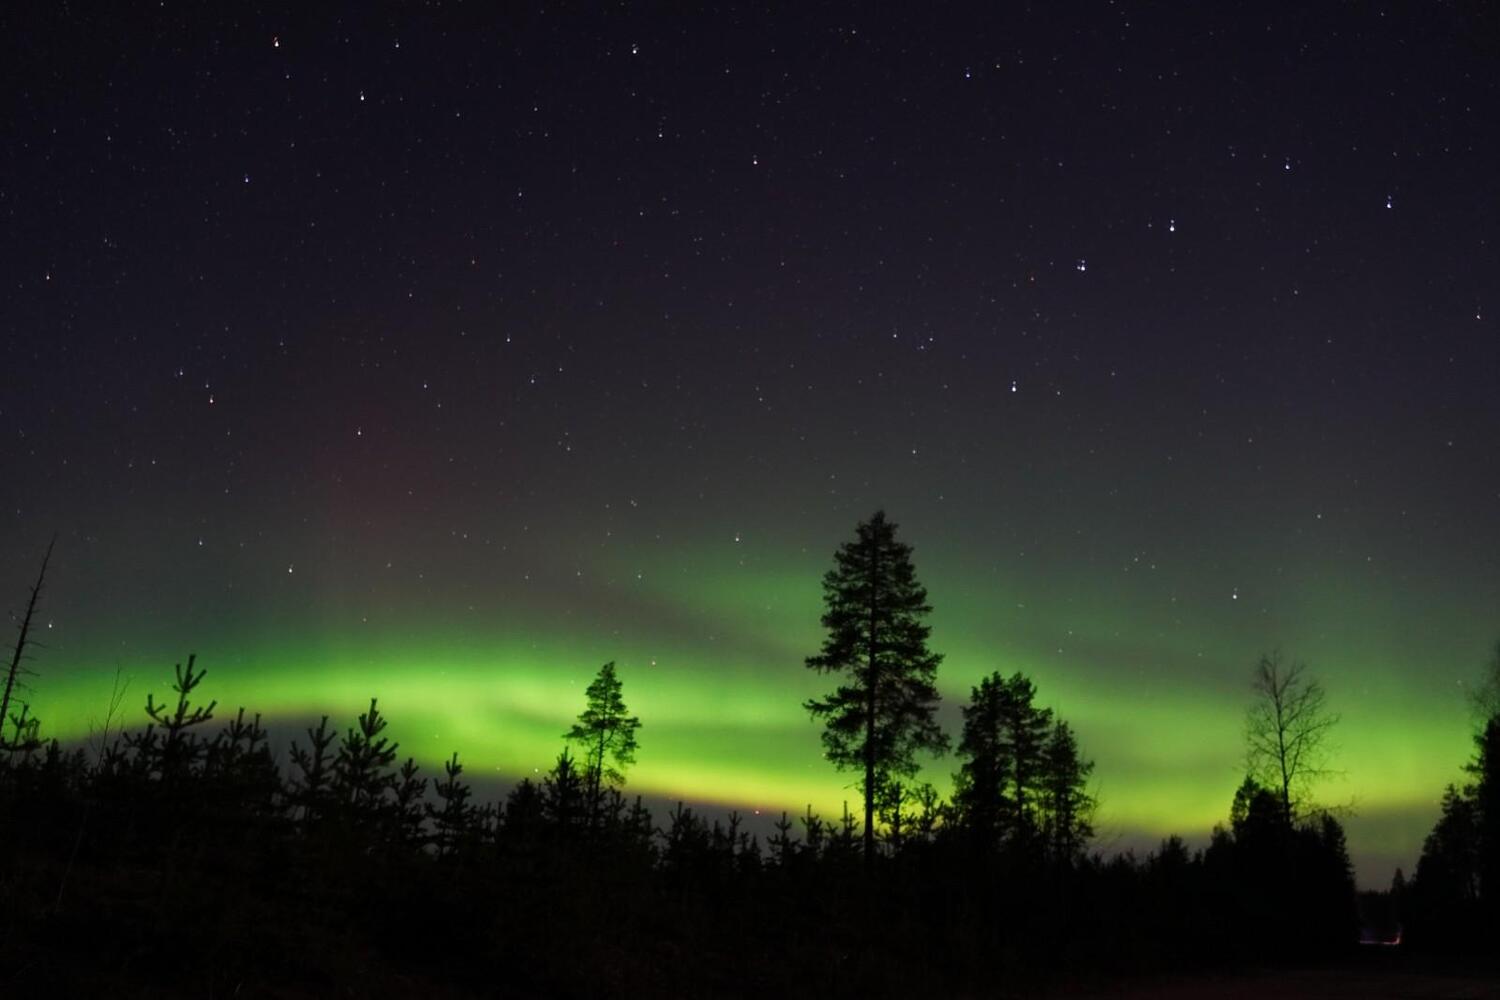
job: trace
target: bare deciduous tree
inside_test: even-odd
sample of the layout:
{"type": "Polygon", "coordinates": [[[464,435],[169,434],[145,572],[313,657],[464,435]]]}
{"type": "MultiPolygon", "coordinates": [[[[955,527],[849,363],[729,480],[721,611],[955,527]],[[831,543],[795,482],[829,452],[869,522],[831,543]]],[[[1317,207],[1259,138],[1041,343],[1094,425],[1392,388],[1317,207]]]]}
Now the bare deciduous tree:
{"type": "Polygon", "coordinates": [[[1340,717],[1327,709],[1325,691],[1320,682],[1307,675],[1305,663],[1283,664],[1280,651],[1262,656],[1255,669],[1252,687],[1255,696],[1246,718],[1247,767],[1252,776],[1277,794],[1287,823],[1296,819],[1311,783],[1334,772],[1326,766],[1328,750],[1327,737],[1340,717]]]}

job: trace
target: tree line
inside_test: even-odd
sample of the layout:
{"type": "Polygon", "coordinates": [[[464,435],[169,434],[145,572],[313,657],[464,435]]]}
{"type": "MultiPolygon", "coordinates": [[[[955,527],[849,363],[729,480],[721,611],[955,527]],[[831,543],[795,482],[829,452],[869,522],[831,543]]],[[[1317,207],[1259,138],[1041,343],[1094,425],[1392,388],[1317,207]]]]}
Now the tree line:
{"type": "Polygon", "coordinates": [[[1413,944],[1430,950],[1454,953],[1493,953],[1495,940],[1500,940],[1500,648],[1498,644],[1472,700],[1476,722],[1473,757],[1464,765],[1465,781],[1445,788],[1438,820],[1425,839],[1413,879],[1407,880],[1398,868],[1390,892],[1392,912],[1413,944]]]}
{"type": "MultiPolygon", "coordinates": [[[[712,821],[682,803],[662,817],[624,791],[646,727],[629,709],[615,663],[600,667],[548,773],[519,781],[500,801],[479,802],[456,752],[430,776],[392,740],[378,700],[341,730],[326,715],[293,740],[283,763],[259,717],[242,708],[221,723],[194,656],[174,669],[169,698],[146,697],[144,725],[110,729],[119,697],[93,745],[68,748],[46,738],[22,697],[47,560],[30,593],[3,688],[7,714],[0,750],[0,982],[183,996],[284,982],[402,995],[413,982],[467,994],[589,995],[666,990],[730,995],[767,989],[861,995],[1013,989],[1070,971],[1103,974],[1336,955],[1359,938],[1360,919],[1342,825],[1311,796],[1328,765],[1326,735],[1337,722],[1319,682],[1273,653],[1256,665],[1245,734],[1247,774],[1205,849],[1193,851],[1174,836],[1144,857],[1092,853],[1092,767],[1069,724],[1043,705],[1030,678],[993,672],[971,690],[956,748],[937,723],[939,655],[928,649],[930,605],[894,524],[877,512],[838,550],[824,582],[823,645],[805,666],[839,681],[831,693],[805,702],[831,765],[856,775],[859,812],[782,814],[768,835],[748,831],[738,812],[712,821]],[[951,796],[920,780],[919,757],[955,751],[951,796]]],[[[1496,718],[1492,710],[1465,786],[1451,789],[1413,880],[1363,905],[1416,944],[1477,947],[1497,925],[1496,718]]]]}

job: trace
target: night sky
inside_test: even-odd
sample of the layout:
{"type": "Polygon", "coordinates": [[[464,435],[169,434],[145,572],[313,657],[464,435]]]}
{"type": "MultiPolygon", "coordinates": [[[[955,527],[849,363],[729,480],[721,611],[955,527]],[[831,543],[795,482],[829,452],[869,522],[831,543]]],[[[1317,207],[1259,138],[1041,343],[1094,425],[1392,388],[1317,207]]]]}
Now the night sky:
{"type": "MultiPolygon", "coordinates": [[[[102,718],[116,668],[130,679],[130,713],[196,651],[209,695],[291,725],[329,711],[344,725],[377,693],[406,752],[432,765],[456,748],[474,772],[504,782],[549,766],[599,664],[614,658],[642,730],[629,790],[768,812],[858,799],[824,760],[802,701],[831,687],[802,664],[819,646],[820,579],[857,521],[885,508],[929,590],[946,729],[982,674],[1024,670],[1094,758],[1101,849],[1149,846],[1170,830],[1202,843],[1243,776],[1242,726],[1254,661],[1276,647],[1320,677],[1341,720],[1324,802],[1342,805],[1362,883],[1383,886],[1398,863],[1410,871],[1443,789],[1470,754],[1467,691],[1500,634],[1500,328],[1500,18],[1485,4],[1040,4],[987,12],[905,5],[742,7],[683,17],[631,6],[411,5],[335,16],[164,5],[27,4],[0,14],[0,373],[0,531],[5,607],[19,610],[52,531],[59,534],[29,695],[49,734],[78,739],[102,718]]],[[[926,770],[945,788],[952,759],[926,770]]]]}

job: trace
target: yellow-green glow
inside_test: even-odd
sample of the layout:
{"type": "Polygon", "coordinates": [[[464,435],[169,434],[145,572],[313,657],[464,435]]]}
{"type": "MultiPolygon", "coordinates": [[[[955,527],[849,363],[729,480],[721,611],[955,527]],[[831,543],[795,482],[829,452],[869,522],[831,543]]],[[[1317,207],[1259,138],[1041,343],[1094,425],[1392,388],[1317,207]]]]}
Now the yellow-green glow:
{"type": "MultiPolygon", "coordinates": [[[[821,758],[817,731],[800,706],[829,683],[801,665],[818,640],[820,556],[802,554],[779,562],[700,559],[647,565],[616,613],[584,625],[542,612],[483,623],[393,623],[359,630],[300,620],[278,645],[245,643],[251,629],[195,645],[221,716],[240,704],[290,727],[329,713],[342,730],[377,695],[404,750],[431,768],[457,749],[473,773],[510,780],[547,770],[562,745],[561,736],[583,705],[583,690],[601,662],[618,660],[627,704],[643,721],[639,762],[628,775],[631,792],[768,811],[814,809],[833,815],[852,797],[852,776],[835,773],[821,758]]],[[[1219,620],[1176,623],[1169,617],[1138,628],[1147,597],[1113,595],[1101,587],[1036,588],[1023,600],[1020,578],[989,578],[940,555],[930,560],[935,648],[944,652],[942,722],[955,734],[969,689],[991,670],[1027,672],[1043,700],[1073,724],[1087,753],[1096,760],[1097,826],[1103,846],[1142,845],[1171,832],[1201,837],[1224,816],[1242,773],[1241,729],[1253,659],[1282,632],[1309,637],[1290,651],[1313,666],[1341,716],[1332,765],[1343,773],[1318,789],[1322,802],[1352,806],[1351,840],[1366,879],[1384,879],[1388,862],[1406,864],[1440,793],[1469,752],[1465,708],[1457,684],[1436,685],[1404,661],[1413,646],[1362,616],[1358,592],[1337,601],[1288,602],[1285,614],[1226,601],[1219,620]]],[[[146,691],[169,695],[171,664],[190,650],[161,647],[155,639],[118,650],[47,652],[34,685],[34,706],[53,734],[66,739],[86,737],[103,716],[117,660],[130,680],[126,722],[137,722],[146,691]]],[[[1469,666],[1451,649],[1429,651],[1449,658],[1432,676],[1463,677],[1469,666]]],[[[953,761],[931,762],[923,777],[947,791],[953,761]]]]}

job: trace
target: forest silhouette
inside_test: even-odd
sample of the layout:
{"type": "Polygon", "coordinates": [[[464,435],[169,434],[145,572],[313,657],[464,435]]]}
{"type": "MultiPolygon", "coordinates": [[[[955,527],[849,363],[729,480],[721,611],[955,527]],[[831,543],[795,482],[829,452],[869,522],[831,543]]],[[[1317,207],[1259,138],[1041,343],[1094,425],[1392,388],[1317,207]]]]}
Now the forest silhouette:
{"type": "Polygon", "coordinates": [[[739,814],[709,821],[684,803],[660,816],[627,791],[629,766],[650,751],[650,720],[629,714],[629,689],[611,661],[598,669],[546,775],[521,780],[500,801],[478,801],[457,753],[429,775],[387,735],[386,708],[374,697],[356,720],[307,726],[281,760],[260,716],[241,707],[225,721],[195,656],[175,667],[166,699],[148,693],[142,717],[125,717],[118,687],[103,730],[88,745],[64,746],[32,715],[27,694],[46,683],[30,635],[53,547],[33,583],[4,678],[0,767],[0,991],[126,995],[743,995],[771,990],[798,995],[1015,995],[1069,980],[1346,959],[1360,946],[1484,958],[1500,930],[1500,650],[1477,708],[1476,751],[1463,784],[1449,787],[1412,879],[1397,871],[1390,890],[1357,893],[1340,819],[1313,798],[1314,781],[1333,766],[1323,737],[1339,721],[1308,669],[1270,653],[1256,665],[1247,688],[1246,775],[1203,850],[1171,836],[1144,857],[1093,851],[1091,762],[1070,725],[1040,703],[1033,681],[996,671],[973,688],[954,739],[936,724],[938,654],[928,649],[927,598],[895,525],[878,512],[838,549],[824,584],[824,644],[805,664],[837,686],[805,706],[822,731],[827,764],[857,776],[858,813],[782,815],[765,838],[746,830],[739,814]],[[950,799],[920,779],[916,758],[952,749],[950,799]]]}

